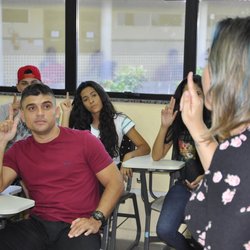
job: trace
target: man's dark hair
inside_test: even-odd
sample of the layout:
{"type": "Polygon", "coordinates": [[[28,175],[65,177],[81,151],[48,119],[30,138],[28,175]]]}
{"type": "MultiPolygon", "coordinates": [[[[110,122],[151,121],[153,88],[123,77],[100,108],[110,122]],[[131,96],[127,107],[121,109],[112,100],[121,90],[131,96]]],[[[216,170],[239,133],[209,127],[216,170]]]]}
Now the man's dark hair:
{"type": "Polygon", "coordinates": [[[36,84],[32,84],[25,88],[23,92],[22,93],[20,103],[21,107],[25,98],[27,98],[29,96],[37,96],[41,94],[42,95],[49,95],[55,98],[53,91],[47,85],[38,83],[34,83],[36,84]]]}

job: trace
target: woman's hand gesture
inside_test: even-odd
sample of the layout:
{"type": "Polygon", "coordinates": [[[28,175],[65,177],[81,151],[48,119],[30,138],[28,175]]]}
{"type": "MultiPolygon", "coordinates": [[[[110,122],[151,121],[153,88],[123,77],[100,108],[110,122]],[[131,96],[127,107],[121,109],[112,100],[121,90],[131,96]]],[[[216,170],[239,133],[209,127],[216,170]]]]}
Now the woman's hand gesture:
{"type": "Polygon", "coordinates": [[[61,108],[64,114],[65,113],[70,113],[72,109],[72,103],[69,96],[69,92],[66,93],[66,97],[60,104],[61,108]]]}
{"type": "Polygon", "coordinates": [[[178,112],[177,109],[175,112],[174,110],[175,104],[175,100],[172,96],[169,103],[161,112],[161,125],[165,128],[169,128],[172,124],[175,119],[178,112]]]}
{"type": "Polygon", "coordinates": [[[203,119],[203,112],[204,102],[202,98],[198,95],[196,90],[194,86],[193,78],[193,74],[194,73],[190,72],[187,77],[188,83],[188,90],[183,93],[181,100],[181,105],[180,105],[182,113],[182,119],[186,126],[189,130],[192,135],[192,132],[196,130],[197,127],[199,127],[204,124],[203,119]]]}

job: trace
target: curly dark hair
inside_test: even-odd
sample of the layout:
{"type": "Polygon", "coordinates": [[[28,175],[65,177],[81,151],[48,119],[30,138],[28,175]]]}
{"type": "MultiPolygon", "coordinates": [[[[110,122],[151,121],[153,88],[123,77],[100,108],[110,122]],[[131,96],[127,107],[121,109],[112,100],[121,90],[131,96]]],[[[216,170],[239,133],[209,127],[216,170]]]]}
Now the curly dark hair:
{"type": "MultiPolygon", "coordinates": [[[[184,89],[187,83],[187,78],[186,78],[181,81],[176,90],[173,97],[175,98],[175,102],[174,111],[178,111],[177,115],[175,119],[170,127],[167,132],[165,140],[165,143],[170,143],[168,142],[173,141],[173,151],[172,158],[175,159],[177,154],[179,153],[178,140],[179,137],[182,131],[189,131],[183,122],[181,115],[180,108],[180,103],[183,92],[184,89]]],[[[203,119],[207,126],[211,126],[211,113],[204,105],[203,110],[203,119]]],[[[202,85],[202,80],[200,75],[193,75],[193,80],[196,85],[203,90],[202,85]]]]}
{"type": "Polygon", "coordinates": [[[82,130],[90,130],[90,125],[92,124],[93,120],[92,114],[86,109],[82,101],[81,94],[82,90],[88,87],[92,87],[97,93],[102,101],[103,107],[100,113],[99,120],[99,126],[98,128],[100,132],[100,138],[106,150],[112,158],[117,157],[119,154],[118,137],[115,125],[114,120],[119,113],[115,109],[108,95],[102,87],[97,83],[93,81],[85,81],[80,84],[77,89],[72,105],[72,110],[70,116],[69,123],[69,127],[82,130]]]}

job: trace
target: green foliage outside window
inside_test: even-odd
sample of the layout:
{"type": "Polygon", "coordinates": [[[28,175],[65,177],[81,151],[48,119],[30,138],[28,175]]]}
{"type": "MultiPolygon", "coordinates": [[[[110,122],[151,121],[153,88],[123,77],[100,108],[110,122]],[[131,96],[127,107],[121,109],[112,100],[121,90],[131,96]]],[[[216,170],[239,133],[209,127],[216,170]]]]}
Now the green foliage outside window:
{"type": "Polygon", "coordinates": [[[143,83],[146,79],[145,74],[146,72],[143,66],[126,66],[121,69],[114,78],[113,80],[107,80],[103,82],[103,87],[107,90],[113,92],[126,92],[126,91],[130,92],[134,92],[141,87],[142,87],[143,83]]]}

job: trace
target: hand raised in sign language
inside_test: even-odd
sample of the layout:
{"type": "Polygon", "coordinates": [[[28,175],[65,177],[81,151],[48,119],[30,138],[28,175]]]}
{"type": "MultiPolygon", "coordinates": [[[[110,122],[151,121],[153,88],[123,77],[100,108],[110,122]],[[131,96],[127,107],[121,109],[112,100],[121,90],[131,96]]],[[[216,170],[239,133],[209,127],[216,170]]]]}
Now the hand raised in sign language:
{"type": "Polygon", "coordinates": [[[20,100],[18,100],[16,94],[14,94],[12,105],[13,113],[14,117],[19,111],[20,107],[20,100]]]}
{"type": "Polygon", "coordinates": [[[69,96],[69,92],[66,93],[66,98],[60,103],[60,107],[61,107],[63,113],[62,117],[61,126],[66,127],[70,126],[69,125],[69,119],[72,108],[72,101],[71,101],[69,96]]]}
{"type": "Polygon", "coordinates": [[[9,118],[6,120],[2,122],[0,122],[0,143],[6,145],[8,142],[9,141],[13,139],[16,134],[17,128],[18,123],[20,118],[17,115],[14,119],[14,113],[12,105],[10,103],[9,108],[9,118]]]}

